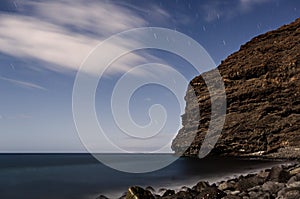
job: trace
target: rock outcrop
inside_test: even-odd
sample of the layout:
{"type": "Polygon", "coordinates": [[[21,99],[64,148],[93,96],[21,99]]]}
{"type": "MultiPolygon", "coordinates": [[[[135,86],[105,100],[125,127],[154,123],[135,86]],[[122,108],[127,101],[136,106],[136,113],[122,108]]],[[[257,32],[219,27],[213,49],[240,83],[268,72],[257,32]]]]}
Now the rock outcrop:
{"type": "MultiPolygon", "coordinates": [[[[276,30],[268,32],[254,38],[246,44],[242,45],[239,51],[231,55],[217,67],[223,79],[225,87],[227,102],[226,120],[222,132],[221,136],[210,154],[211,155],[248,156],[272,158],[300,158],[300,19],[288,25],[285,25],[276,30]]],[[[184,153],[185,156],[197,156],[208,129],[209,123],[211,120],[211,98],[205,83],[203,76],[208,76],[212,72],[207,72],[195,78],[191,81],[185,98],[186,102],[186,112],[182,117],[183,128],[179,132],[172,144],[172,149],[177,153],[184,153]],[[186,149],[184,140],[191,134],[196,135],[191,145],[186,149]],[[196,108],[200,108],[200,119],[194,113],[196,108]],[[195,92],[197,97],[193,97],[195,92]]]]}

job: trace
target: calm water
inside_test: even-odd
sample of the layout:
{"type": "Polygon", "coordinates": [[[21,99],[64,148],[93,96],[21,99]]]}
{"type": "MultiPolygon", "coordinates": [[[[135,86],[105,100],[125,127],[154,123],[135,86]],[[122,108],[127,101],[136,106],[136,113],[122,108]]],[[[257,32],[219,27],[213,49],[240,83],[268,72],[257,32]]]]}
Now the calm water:
{"type": "MultiPolygon", "coordinates": [[[[27,154],[19,155],[0,155],[0,198],[11,199],[41,199],[63,199],[67,198],[78,199],[85,199],[94,198],[100,194],[104,194],[116,198],[126,190],[128,186],[133,185],[160,187],[179,187],[185,185],[191,185],[201,180],[215,181],[225,177],[247,172],[250,170],[258,170],[278,163],[274,162],[251,160],[225,159],[210,159],[202,160],[186,158],[180,158],[172,164],[161,170],[144,174],[133,174],[117,171],[107,167],[96,160],[90,155],[84,154],[47,154],[39,155],[27,154]]],[[[112,155],[112,157],[122,157],[122,164],[126,164],[127,155],[112,155]]],[[[161,154],[160,156],[170,157],[172,155],[161,154]]],[[[143,164],[148,164],[146,160],[143,160],[143,164]]]]}

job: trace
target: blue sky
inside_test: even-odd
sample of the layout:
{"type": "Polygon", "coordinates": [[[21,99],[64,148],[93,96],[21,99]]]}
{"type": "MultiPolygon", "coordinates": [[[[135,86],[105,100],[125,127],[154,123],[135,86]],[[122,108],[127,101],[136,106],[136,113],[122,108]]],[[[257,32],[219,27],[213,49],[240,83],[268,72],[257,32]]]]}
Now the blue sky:
{"type": "MultiPolygon", "coordinates": [[[[159,1],[133,0],[129,1],[55,0],[47,1],[13,0],[1,0],[0,5],[0,134],[0,152],[82,152],[86,151],[78,136],[73,119],[72,110],[72,91],[76,73],[81,64],[95,46],[112,35],[123,31],[141,27],[160,27],[167,28],[181,32],[197,41],[205,48],[217,65],[230,54],[238,50],[240,46],[255,36],[291,22],[300,16],[300,3],[296,0],[265,0],[199,1],[169,0],[159,1]]],[[[142,50],[129,54],[117,60],[104,75],[100,82],[96,95],[96,109],[98,118],[110,139],[123,149],[131,151],[152,151],[165,146],[162,151],[170,152],[170,138],[175,136],[180,126],[180,117],[182,113],[178,105],[184,99],[174,100],[173,94],[166,89],[155,85],[144,86],[133,95],[130,104],[130,111],[135,122],[141,125],[145,125],[149,122],[148,109],[154,104],[162,104],[168,113],[167,125],[158,137],[147,146],[137,144],[129,137],[124,136],[114,125],[110,107],[110,98],[115,84],[120,77],[130,69],[138,65],[151,62],[168,64],[185,76],[187,80],[191,80],[194,76],[199,75],[185,60],[173,54],[157,50],[142,50]]],[[[116,152],[105,147],[107,140],[103,140],[94,147],[101,152],[116,152]]],[[[86,74],[93,76],[95,71],[87,69],[86,74]]],[[[145,74],[137,74],[135,78],[144,78],[145,74]]],[[[161,73],[168,77],[168,72],[162,69],[161,73]]],[[[106,52],[115,50],[112,45],[106,52]]],[[[203,71],[210,70],[203,65],[203,71]]]]}

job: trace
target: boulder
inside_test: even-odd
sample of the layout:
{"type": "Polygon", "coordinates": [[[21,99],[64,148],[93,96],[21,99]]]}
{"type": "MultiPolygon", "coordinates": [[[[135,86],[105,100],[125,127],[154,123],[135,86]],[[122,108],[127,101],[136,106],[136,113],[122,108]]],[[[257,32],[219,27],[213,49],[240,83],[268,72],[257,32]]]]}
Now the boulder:
{"type": "Polygon", "coordinates": [[[290,178],[290,176],[289,172],[283,169],[282,166],[274,166],[276,167],[272,167],[270,172],[267,178],[267,180],[272,181],[283,183],[286,183],[290,178]]]}
{"type": "Polygon", "coordinates": [[[272,194],[277,194],[280,190],[284,188],[284,184],[282,183],[275,182],[271,181],[269,181],[267,182],[262,185],[262,189],[264,192],[268,192],[272,194]]]}
{"type": "Polygon", "coordinates": [[[134,187],[130,187],[127,192],[126,199],[154,199],[154,197],[151,192],[142,188],[138,186],[132,186],[134,187]]]}
{"type": "Polygon", "coordinates": [[[204,181],[201,181],[199,182],[191,189],[197,192],[201,192],[208,187],[210,187],[209,183],[204,181]]]}
{"type": "Polygon", "coordinates": [[[240,177],[240,178],[237,184],[237,189],[240,191],[246,191],[251,188],[255,187],[259,185],[262,185],[264,182],[265,181],[261,178],[255,175],[256,176],[250,176],[242,177],[244,176],[240,177]]]}
{"type": "Polygon", "coordinates": [[[162,195],[163,197],[167,196],[171,196],[175,194],[175,191],[173,190],[168,189],[170,190],[166,190],[164,194],[162,195]]]}
{"type": "Polygon", "coordinates": [[[206,188],[199,193],[195,198],[196,199],[220,199],[226,196],[227,194],[224,192],[220,190],[215,187],[208,187],[206,188]]]}

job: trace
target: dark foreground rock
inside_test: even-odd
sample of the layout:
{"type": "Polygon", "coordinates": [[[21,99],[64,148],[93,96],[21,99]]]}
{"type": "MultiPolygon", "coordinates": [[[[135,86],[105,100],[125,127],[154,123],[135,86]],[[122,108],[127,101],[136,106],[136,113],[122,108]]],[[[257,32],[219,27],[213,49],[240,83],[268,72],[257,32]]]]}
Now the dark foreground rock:
{"type": "Polygon", "coordinates": [[[150,199],[154,199],[154,197],[150,191],[137,186],[133,186],[135,187],[130,187],[128,190],[127,194],[126,195],[126,199],[137,199],[141,198],[150,199]]]}
{"type": "MultiPolygon", "coordinates": [[[[154,191],[150,191],[141,187],[135,186],[129,188],[126,195],[119,198],[122,199],[300,199],[300,164],[295,164],[293,165],[288,165],[277,166],[259,172],[255,174],[249,174],[245,176],[240,176],[237,178],[227,180],[212,184],[207,182],[201,181],[191,188],[185,187],[181,190],[177,191],[169,189],[160,189],[165,191],[159,194],[154,191]]],[[[98,198],[107,198],[102,196],[98,198]]]]}
{"type": "MultiPolygon", "coordinates": [[[[295,22],[254,38],[246,44],[242,45],[239,51],[231,55],[217,67],[222,77],[224,82],[227,100],[227,111],[225,123],[221,136],[210,155],[239,156],[250,156],[268,158],[300,158],[300,19],[297,19],[295,22]]],[[[177,154],[183,154],[186,156],[197,156],[206,134],[211,120],[211,100],[213,95],[217,100],[220,93],[212,93],[210,97],[204,78],[214,80],[213,70],[195,78],[191,82],[185,98],[186,102],[186,111],[182,118],[183,127],[173,141],[172,148],[177,154]],[[196,137],[193,140],[192,144],[185,141],[190,139],[191,135],[196,137]],[[200,109],[200,117],[195,113],[200,109]]]]}

